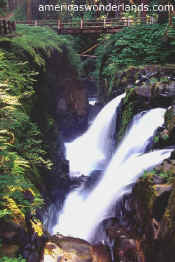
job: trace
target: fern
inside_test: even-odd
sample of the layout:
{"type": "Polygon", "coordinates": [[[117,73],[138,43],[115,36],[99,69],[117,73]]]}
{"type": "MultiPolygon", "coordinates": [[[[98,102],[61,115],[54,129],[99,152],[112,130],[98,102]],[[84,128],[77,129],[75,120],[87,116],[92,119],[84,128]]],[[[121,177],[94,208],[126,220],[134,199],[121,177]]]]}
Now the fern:
{"type": "Polygon", "coordinates": [[[0,258],[0,262],[25,262],[26,260],[20,256],[17,258],[10,258],[5,256],[5,257],[0,258]]]}
{"type": "MultiPolygon", "coordinates": [[[[53,165],[52,161],[48,158],[48,154],[45,149],[43,141],[43,136],[38,126],[31,118],[31,113],[33,100],[36,96],[34,86],[37,80],[39,72],[45,70],[46,60],[52,55],[54,50],[61,54],[65,48],[71,63],[79,70],[80,60],[79,56],[75,52],[73,46],[73,38],[57,35],[57,33],[48,28],[40,27],[31,27],[24,25],[17,25],[17,36],[13,38],[0,37],[0,130],[0,218],[7,217],[14,219],[19,218],[23,221],[25,212],[29,209],[34,213],[37,208],[45,204],[38,190],[42,180],[42,176],[40,169],[47,171],[51,170],[53,165]],[[32,194],[32,201],[27,200],[24,195],[27,190],[32,194]]],[[[15,259],[15,261],[24,261],[15,259]]],[[[7,261],[5,257],[3,261],[7,261]]]]}
{"type": "Polygon", "coordinates": [[[149,64],[155,64],[174,63],[175,52],[174,45],[174,37],[173,28],[170,28],[167,32],[167,27],[164,25],[155,24],[151,26],[145,25],[140,25],[133,27],[126,28],[116,34],[103,36],[101,39],[102,43],[96,50],[97,61],[96,62],[97,65],[95,74],[97,77],[97,79],[102,78],[106,78],[110,80],[109,86],[115,85],[115,81],[113,81],[117,72],[125,69],[130,66],[137,66],[149,64]]]}

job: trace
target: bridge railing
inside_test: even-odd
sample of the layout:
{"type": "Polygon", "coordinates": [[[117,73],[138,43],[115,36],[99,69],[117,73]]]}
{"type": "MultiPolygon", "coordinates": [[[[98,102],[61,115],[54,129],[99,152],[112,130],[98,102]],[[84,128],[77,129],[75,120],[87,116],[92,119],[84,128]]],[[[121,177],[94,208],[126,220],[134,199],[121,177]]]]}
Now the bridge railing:
{"type": "Polygon", "coordinates": [[[58,23],[60,29],[73,28],[96,28],[101,27],[99,28],[114,27],[121,27],[130,26],[138,24],[152,24],[157,22],[155,18],[153,17],[149,17],[131,18],[126,18],[123,17],[119,18],[110,19],[96,20],[85,20],[81,19],[80,21],[76,22],[72,20],[64,22],[64,21],[59,20],[58,23]]]}
{"type": "Polygon", "coordinates": [[[64,20],[62,21],[61,19],[55,20],[48,19],[46,20],[39,20],[17,21],[18,24],[27,24],[31,26],[48,26],[58,30],[75,29],[93,29],[106,28],[120,28],[141,24],[152,24],[157,23],[156,19],[153,17],[149,17],[129,18],[121,17],[119,18],[95,20],[87,20],[81,19],[77,21],[78,20],[64,20]]]}

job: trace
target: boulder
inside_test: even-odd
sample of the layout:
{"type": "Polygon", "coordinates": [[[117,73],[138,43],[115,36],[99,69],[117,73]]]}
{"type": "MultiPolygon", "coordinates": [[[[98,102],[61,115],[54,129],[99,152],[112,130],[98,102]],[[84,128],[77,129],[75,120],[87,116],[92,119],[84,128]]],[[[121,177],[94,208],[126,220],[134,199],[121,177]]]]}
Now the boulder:
{"type": "Polygon", "coordinates": [[[173,262],[175,258],[174,254],[175,236],[174,224],[175,218],[174,212],[175,200],[175,188],[174,167],[174,159],[167,159],[169,160],[164,160],[162,164],[157,166],[154,170],[145,172],[143,177],[139,178],[132,191],[129,195],[126,195],[119,203],[118,201],[116,210],[120,209],[120,212],[116,212],[116,217],[105,222],[105,231],[113,244],[114,242],[113,249],[115,261],[130,261],[134,262],[147,261],[158,261],[162,262],[167,261],[173,262]],[[159,176],[164,178],[163,180],[153,179],[159,176]]]}
{"type": "Polygon", "coordinates": [[[89,261],[96,262],[111,262],[111,256],[109,250],[106,246],[101,243],[100,243],[93,245],[90,244],[86,241],[81,239],[70,237],[65,237],[58,234],[50,238],[48,242],[46,242],[43,252],[43,255],[42,262],[55,262],[59,261],[80,262],[91,262],[89,261]]]}

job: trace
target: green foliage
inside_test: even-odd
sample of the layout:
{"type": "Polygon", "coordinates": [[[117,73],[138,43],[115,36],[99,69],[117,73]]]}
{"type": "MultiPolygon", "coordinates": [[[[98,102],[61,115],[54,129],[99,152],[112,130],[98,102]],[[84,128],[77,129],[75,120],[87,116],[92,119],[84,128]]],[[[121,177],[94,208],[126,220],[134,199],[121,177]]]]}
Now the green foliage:
{"type": "Polygon", "coordinates": [[[17,37],[11,39],[5,38],[0,38],[0,130],[0,218],[10,216],[14,218],[25,213],[29,208],[33,213],[36,208],[42,205],[43,201],[37,187],[42,180],[41,173],[37,170],[43,169],[49,172],[53,165],[44,146],[43,136],[37,124],[31,120],[32,103],[35,101],[36,95],[34,87],[38,75],[41,70],[45,71],[46,59],[52,55],[55,50],[61,54],[63,49],[67,51],[70,62],[79,66],[79,57],[75,53],[73,46],[73,40],[69,37],[59,36],[49,28],[32,27],[20,25],[17,28],[17,37]],[[25,191],[32,193],[32,201],[26,199],[25,191]]]}
{"type": "Polygon", "coordinates": [[[162,172],[158,174],[159,176],[163,178],[168,179],[169,175],[166,173],[162,173],[162,172]]]}
{"type": "MultiPolygon", "coordinates": [[[[4,210],[0,210],[0,218],[10,215],[12,215],[12,212],[6,209],[2,209],[4,210]]],[[[1,245],[0,244],[0,246],[1,246],[1,245]]]]}
{"type": "Polygon", "coordinates": [[[1,0],[0,3],[0,7],[2,8],[6,7],[7,1],[8,0],[1,0]]]}
{"type": "Polygon", "coordinates": [[[0,0],[0,16],[5,16],[6,12],[5,13],[5,9],[7,2],[7,0],[0,0]]]}
{"type": "MultiPolygon", "coordinates": [[[[33,71],[39,71],[42,66],[43,70],[45,67],[46,59],[52,55],[55,50],[61,54],[63,50],[66,50],[69,60],[69,62],[79,70],[80,66],[80,56],[75,52],[74,47],[74,42],[73,37],[69,36],[58,35],[58,34],[48,27],[31,27],[26,25],[19,24],[17,27],[17,36],[11,39],[5,38],[0,38],[0,47],[3,46],[3,50],[7,49],[6,55],[8,59],[12,61],[16,61],[16,57],[20,58],[17,64],[13,63],[14,67],[18,66],[19,69],[24,66],[27,70],[29,66],[34,70],[30,70],[30,74],[36,74],[38,73],[33,71]],[[13,49],[13,52],[10,52],[10,49],[13,49]],[[30,65],[27,63],[30,59],[30,65]]],[[[31,76],[26,73],[24,76],[24,81],[26,81],[26,78],[31,76]]],[[[13,73],[13,67],[12,70],[13,73]]]]}
{"type": "Polygon", "coordinates": [[[149,181],[153,181],[153,177],[155,176],[163,178],[164,182],[172,183],[171,182],[174,177],[174,174],[169,170],[166,171],[166,172],[162,170],[159,171],[155,169],[148,171],[144,171],[144,172],[141,178],[144,179],[149,179],[149,181]]]}
{"type": "Polygon", "coordinates": [[[128,125],[132,119],[134,113],[133,112],[133,105],[132,103],[128,103],[126,106],[126,109],[123,111],[122,116],[120,129],[118,133],[118,141],[120,141],[123,137],[128,126],[128,125]]]}
{"type": "Polygon", "coordinates": [[[5,257],[0,258],[0,262],[25,262],[26,260],[20,256],[17,258],[10,258],[5,256],[5,257]]]}
{"type": "Polygon", "coordinates": [[[170,138],[169,137],[168,134],[164,134],[163,136],[162,134],[162,139],[166,141],[170,138]]]}
{"type": "Polygon", "coordinates": [[[153,141],[154,139],[154,143],[158,143],[159,141],[159,136],[154,136],[153,141]]]}
{"type": "Polygon", "coordinates": [[[146,179],[147,178],[150,176],[151,178],[155,173],[155,171],[153,170],[149,171],[144,171],[143,176],[142,174],[142,178],[146,179]]]}
{"type": "Polygon", "coordinates": [[[16,67],[14,66],[15,62],[13,59],[9,60],[6,57],[6,53],[1,48],[0,53],[0,69],[1,73],[0,78],[0,116],[1,120],[0,125],[0,173],[1,171],[0,180],[0,208],[4,208],[0,212],[0,217],[6,216],[12,214],[11,209],[9,210],[4,199],[12,198],[24,212],[27,207],[34,208],[38,206],[42,203],[42,201],[38,204],[37,193],[32,204],[26,201],[24,197],[23,192],[29,188],[34,189],[34,187],[28,178],[28,176],[32,171],[32,165],[40,165],[45,162],[44,157],[46,153],[42,148],[42,142],[40,132],[35,123],[31,122],[30,116],[25,112],[24,107],[20,101],[26,92],[30,93],[31,98],[33,94],[32,85],[34,74],[27,69],[24,63],[17,63],[16,67]],[[27,77],[27,70],[29,75],[27,77]]]}
{"type": "Polygon", "coordinates": [[[100,45],[96,50],[97,62],[97,68],[95,74],[98,78],[105,78],[112,82],[115,77],[116,72],[123,70],[129,66],[137,66],[149,64],[155,64],[174,63],[175,51],[175,42],[173,37],[170,38],[170,33],[174,34],[173,28],[168,31],[165,25],[154,24],[152,25],[140,25],[128,27],[117,33],[112,35],[106,35],[102,37],[101,41],[105,43],[100,45]]]}
{"type": "Polygon", "coordinates": [[[21,20],[26,20],[26,12],[27,8],[26,4],[26,0],[23,0],[23,2],[21,2],[19,7],[13,11],[14,15],[11,19],[12,20],[20,21],[21,20]]]}
{"type": "Polygon", "coordinates": [[[73,48],[73,38],[65,36],[61,36],[48,27],[31,27],[24,25],[17,25],[17,30],[18,36],[14,38],[13,38],[12,42],[17,48],[18,55],[19,55],[20,51],[24,57],[25,53],[25,52],[32,57],[34,64],[38,65],[39,66],[45,66],[45,59],[46,57],[50,57],[53,53],[54,50],[56,50],[60,53],[62,53],[63,48],[66,48],[70,62],[71,63],[77,68],[79,64],[80,60],[79,56],[76,54],[73,48]]]}
{"type": "Polygon", "coordinates": [[[18,25],[17,27],[17,31],[19,34],[19,36],[15,37],[12,41],[19,49],[22,48],[23,52],[25,51],[32,56],[33,59],[36,64],[40,66],[45,65],[45,61],[44,58],[38,50],[39,49],[41,49],[43,54],[47,57],[49,57],[52,53],[53,49],[55,49],[59,52],[61,52],[60,44],[61,45],[62,45],[64,39],[59,38],[57,34],[52,31],[51,29],[44,27],[29,27],[25,25],[18,25]]]}

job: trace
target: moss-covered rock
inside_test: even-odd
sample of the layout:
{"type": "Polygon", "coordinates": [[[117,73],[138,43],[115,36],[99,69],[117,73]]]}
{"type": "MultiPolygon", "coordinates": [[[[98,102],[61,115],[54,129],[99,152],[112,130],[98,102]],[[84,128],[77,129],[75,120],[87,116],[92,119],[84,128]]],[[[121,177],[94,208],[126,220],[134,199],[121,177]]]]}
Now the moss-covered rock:
{"type": "Polygon", "coordinates": [[[173,104],[175,99],[175,92],[174,69],[167,66],[150,66],[134,67],[130,67],[122,73],[121,72],[116,76],[118,83],[114,91],[112,96],[116,95],[116,90],[123,88],[123,92],[126,91],[126,97],[123,99],[117,126],[121,126],[120,127],[117,137],[117,140],[120,141],[126,131],[127,127],[134,115],[142,111],[149,110],[156,107],[164,107],[166,108],[172,105],[168,110],[165,116],[165,129],[160,129],[155,138],[155,147],[161,147],[172,144],[174,139],[173,133],[174,123],[174,108],[173,104]],[[123,80],[126,83],[123,85],[123,80]]]}
{"type": "Polygon", "coordinates": [[[130,66],[122,71],[117,72],[113,81],[113,86],[111,94],[110,94],[112,97],[123,92],[128,88],[133,87],[137,87],[137,93],[142,96],[147,97],[156,96],[160,98],[163,97],[165,100],[165,97],[171,97],[175,96],[175,89],[174,72],[175,66],[173,65],[167,65],[163,66],[157,65],[147,65],[143,66],[130,66]]]}
{"type": "Polygon", "coordinates": [[[171,133],[175,125],[175,107],[174,105],[170,107],[169,107],[165,115],[165,124],[167,128],[169,133],[171,133]]]}
{"type": "Polygon", "coordinates": [[[118,203],[120,210],[122,210],[122,220],[118,215],[112,223],[108,223],[108,227],[106,231],[109,237],[116,243],[114,246],[114,252],[117,259],[126,258],[132,261],[159,261],[163,262],[167,260],[173,262],[174,260],[175,230],[174,231],[175,223],[175,214],[174,210],[175,202],[175,164],[174,159],[167,159],[157,166],[152,170],[144,172],[143,176],[139,178],[133,188],[132,193],[124,197],[120,204],[118,203]]]}
{"type": "Polygon", "coordinates": [[[157,148],[162,148],[173,145],[175,140],[175,108],[174,103],[173,101],[173,105],[170,105],[167,110],[165,114],[165,121],[163,126],[158,129],[156,134],[154,138],[154,147],[157,148]]]}
{"type": "Polygon", "coordinates": [[[143,98],[136,94],[135,89],[136,88],[130,88],[126,89],[126,95],[124,99],[122,100],[122,104],[120,110],[120,114],[117,120],[118,121],[117,126],[119,129],[116,136],[117,136],[117,142],[120,142],[126,131],[129,125],[135,114],[136,114],[143,111],[147,108],[149,108],[149,105],[145,103],[145,101],[143,98]]]}

